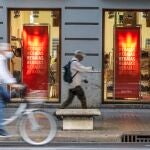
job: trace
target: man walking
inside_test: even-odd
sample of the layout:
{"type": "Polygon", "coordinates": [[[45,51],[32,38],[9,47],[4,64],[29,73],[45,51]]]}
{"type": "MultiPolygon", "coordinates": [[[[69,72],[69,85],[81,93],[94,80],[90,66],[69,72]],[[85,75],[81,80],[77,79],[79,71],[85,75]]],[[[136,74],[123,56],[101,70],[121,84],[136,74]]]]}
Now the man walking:
{"type": "Polygon", "coordinates": [[[87,67],[83,66],[80,62],[84,59],[85,54],[82,51],[78,50],[76,52],[75,50],[74,56],[71,61],[71,66],[70,68],[73,79],[72,78],[72,83],[70,83],[71,88],[69,89],[68,93],[68,97],[66,101],[62,104],[61,108],[65,108],[72,103],[73,100],[75,96],[77,96],[81,103],[82,107],[83,108],[87,108],[86,98],[84,92],[83,88],[81,86],[81,73],[84,72],[88,72],[93,70],[93,67],[87,67]]]}

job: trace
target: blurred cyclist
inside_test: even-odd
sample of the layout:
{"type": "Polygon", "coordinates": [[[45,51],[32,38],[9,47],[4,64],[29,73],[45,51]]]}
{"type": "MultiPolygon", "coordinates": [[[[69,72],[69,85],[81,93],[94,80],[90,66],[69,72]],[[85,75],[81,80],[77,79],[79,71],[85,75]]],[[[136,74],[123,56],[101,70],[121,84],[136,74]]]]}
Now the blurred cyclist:
{"type": "Polygon", "coordinates": [[[4,103],[9,101],[10,99],[10,95],[8,91],[7,92],[7,88],[6,85],[9,84],[16,83],[16,79],[14,78],[13,77],[10,73],[7,66],[7,60],[11,58],[12,58],[13,54],[13,52],[11,50],[10,44],[8,43],[0,43],[0,136],[6,137],[10,135],[5,131],[3,124],[2,126],[3,119],[4,103]]]}

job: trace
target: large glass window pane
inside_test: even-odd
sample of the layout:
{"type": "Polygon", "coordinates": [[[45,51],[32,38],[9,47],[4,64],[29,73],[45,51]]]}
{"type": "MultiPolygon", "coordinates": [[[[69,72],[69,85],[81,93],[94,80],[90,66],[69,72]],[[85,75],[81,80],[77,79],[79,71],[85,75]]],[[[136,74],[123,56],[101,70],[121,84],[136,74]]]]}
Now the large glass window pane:
{"type": "MultiPolygon", "coordinates": [[[[47,73],[40,78],[45,78],[46,83],[40,79],[34,78],[33,84],[41,80],[44,83],[38,83],[41,85],[36,87],[29,84],[28,87],[29,92],[28,97],[45,99],[49,102],[59,102],[60,72],[60,19],[61,15],[60,14],[60,10],[56,9],[57,10],[22,10],[16,9],[18,10],[9,10],[10,18],[10,40],[12,48],[14,52],[14,56],[10,62],[10,70],[16,79],[18,83],[26,81],[30,78],[30,80],[33,76],[33,71],[35,77],[40,76],[42,69],[47,68],[45,72],[47,73]],[[37,37],[39,33],[42,36],[47,35],[43,33],[45,29],[48,30],[48,38],[37,37]],[[43,43],[45,43],[44,39],[46,39],[48,47],[46,46],[46,50],[42,50],[43,43]],[[28,32],[29,35],[27,37],[27,30],[24,34],[25,26],[30,30],[30,33],[28,32]],[[24,48],[25,43],[30,44],[30,48],[24,48]],[[46,66],[42,66],[42,61],[47,61],[46,66]],[[27,65],[24,65],[24,60],[27,59],[27,65]],[[29,78],[24,79],[27,74],[29,75],[29,78]],[[24,73],[26,69],[28,72],[24,73]],[[30,52],[27,51],[30,49],[30,52]],[[38,30],[36,34],[36,30],[38,30]],[[29,28],[34,28],[30,29],[29,28]],[[42,88],[45,87],[47,88],[42,88]]],[[[20,95],[16,95],[15,101],[20,100],[20,95]]]]}
{"type": "Polygon", "coordinates": [[[150,11],[143,11],[119,10],[119,11],[110,9],[112,10],[104,10],[104,46],[103,55],[104,61],[103,59],[104,73],[104,90],[103,88],[104,94],[104,101],[107,102],[150,102],[150,35],[150,11]],[[118,46],[122,49],[117,52],[117,43],[119,46],[119,42],[120,38],[122,40],[125,48],[118,46]],[[118,66],[122,66],[122,76],[120,76],[115,72],[119,72],[118,66]],[[118,30],[121,30],[122,33],[117,33],[118,30]],[[119,92],[119,96],[115,93],[119,92]],[[139,46],[139,50],[137,50],[138,48],[139,46]],[[125,74],[126,71],[126,76],[125,74]]]}

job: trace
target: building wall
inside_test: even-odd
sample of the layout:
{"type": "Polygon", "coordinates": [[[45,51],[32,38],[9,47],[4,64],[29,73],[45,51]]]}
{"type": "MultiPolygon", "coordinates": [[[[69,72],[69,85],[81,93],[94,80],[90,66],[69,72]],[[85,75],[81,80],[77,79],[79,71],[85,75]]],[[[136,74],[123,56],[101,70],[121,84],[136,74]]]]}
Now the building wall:
{"type": "MultiPolygon", "coordinates": [[[[77,49],[81,49],[89,54],[83,62],[85,65],[91,65],[95,66],[95,67],[98,72],[93,73],[89,73],[85,75],[90,80],[88,82],[101,84],[102,60],[102,8],[117,8],[140,9],[150,9],[150,1],[146,0],[121,0],[123,1],[117,0],[0,0],[0,42],[7,42],[7,8],[61,8],[62,12],[61,38],[61,47],[62,45],[61,54],[61,68],[69,60],[73,51],[77,49]]],[[[84,86],[87,94],[88,104],[89,107],[99,107],[101,102],[101,89],[91,84],[92,85],[84,86]]],[[[63,102],[67,95],[66,88],[67,88],[66,84],[62,80],[61,87],[62,90],[61,95],[61,101],[63,102]]],[[[72,106],[78,107],[79,103],[75,100],[72,106]]]]}

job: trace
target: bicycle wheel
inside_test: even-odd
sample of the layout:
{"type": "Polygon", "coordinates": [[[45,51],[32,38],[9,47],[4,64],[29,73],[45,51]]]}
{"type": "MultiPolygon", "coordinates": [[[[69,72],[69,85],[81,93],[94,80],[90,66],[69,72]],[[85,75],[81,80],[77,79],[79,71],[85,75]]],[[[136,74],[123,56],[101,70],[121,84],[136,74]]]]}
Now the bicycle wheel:
{"type": "Polygon", "coordinates": [[[35,111],[33,112],[22,119],[20,123],[19,129],[21,136],[24,140],[25,141],[30,144],[35,145],[42,145],[46,144],[52,140],[55,137],[57,129],[56,124],[56,123],[53,117],[45,112],[39,111],[35,111]],[[36,128],[32,127],[35,126],[32,124],[36,124],[36,128]],[[36,119],[35,120],[35,121],[32,120],[36,119]]]}

